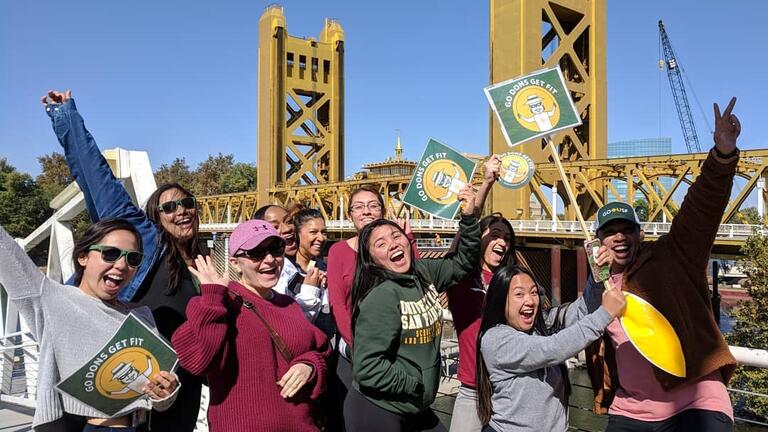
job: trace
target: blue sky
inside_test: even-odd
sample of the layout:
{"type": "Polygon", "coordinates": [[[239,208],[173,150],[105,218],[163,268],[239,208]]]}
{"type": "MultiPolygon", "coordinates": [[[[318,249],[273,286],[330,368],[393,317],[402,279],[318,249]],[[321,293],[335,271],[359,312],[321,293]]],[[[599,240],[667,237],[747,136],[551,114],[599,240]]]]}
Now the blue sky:
{"type": "MultiPolygon", "coordinates": [[[[92,0],[71,2],[42,0],[0,3],[0,155],[24,172],[39,173],[36,157],[60,149],[38,99],[46,90],[71,88],[87,124],[102,148],[120,147],[148,151],[154,168],[183,156],[192,167],[212,153],[233,153],[238,161],[256,161],[257,68],[258,20],[267,2],[148,1],[110,2],[92,0]]],[[[384,159],[393,153],[396,130],[400,130],[407,158],[417,159],[429,137],[436,137],[463,152],[487,153],[489,109],[481,89],[488,84],[488,1],[283,1],[289,34],[302,37],[319,35],[325,16],[340,20],[346,34],[346,174],[357,171],[363,163],[384,159]]],[[[628,1],[608,0],[608,141],[671,135],[675,154],[686,152],[665,73],[658,72],[659,50],[657,20],[663,18],[678,56],[711,123],[711,102],[726,103],[732,94],[740,97],[735,111],[742,120],[741,148],[768,148],[762,126],[768,92],[764,84],[766,65],[761,27],[768,11],[764,2],[628,1]]],[[[689,91],[703,147],[711,143],[706,125],[689,91]]]]}

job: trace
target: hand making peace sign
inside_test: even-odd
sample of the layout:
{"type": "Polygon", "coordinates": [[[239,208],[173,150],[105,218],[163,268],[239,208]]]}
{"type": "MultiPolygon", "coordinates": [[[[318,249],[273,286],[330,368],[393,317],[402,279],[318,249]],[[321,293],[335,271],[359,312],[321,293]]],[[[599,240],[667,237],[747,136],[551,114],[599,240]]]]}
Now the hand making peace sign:
{"type": "Polygon", "coordinates": [[[717,103],[714,104],[715,126],[714,139],[717,150],[722,154],[726,155],[732,153],[736,147],[736,140],[740,133],[741,127],[739,120],[732,112],[736,102],[736,97],[733,97],[721,116],[719,107],[717,103]]]}

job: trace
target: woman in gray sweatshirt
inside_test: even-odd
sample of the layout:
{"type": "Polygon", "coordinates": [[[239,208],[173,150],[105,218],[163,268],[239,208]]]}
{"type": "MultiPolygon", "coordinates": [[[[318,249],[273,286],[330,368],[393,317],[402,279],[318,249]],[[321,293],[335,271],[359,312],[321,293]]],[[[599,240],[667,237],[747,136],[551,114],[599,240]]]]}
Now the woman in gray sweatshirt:
{"type": "Polygon", "coordinates": [[[143,391],[148,397],[140,397],[110,418],[103,413],[66,394],[57,392],[55,386],[61,379],[66,378],[90,360],[112,337],[130,312],[142,319],[151,327],[155,326],[150,310],[145,306],[122,302],[117,299],[118,293],[134,277],[143,257],[140,235],[132,224],[122,219],[104,219],[91,226],[74,246],[73,257],[75,286],[61,284],[47,278],[34,264],[19,245],[0,226],[0,283],[23,317],[39,347],[36,406],[33,422],[33,430],[71,431],[75,430],[96,431],[116,427],[125,432],[133,431],[141,418],[134,413],[153,408],[161,411],[168,408],[174,401],[179,387],[176,375],[165,371],[153,374],[143,391]]]}
{"type": "Polygon", "coordinates": [[[600,308],[588,315],[583,298],[567,306],[543,308],[543,293],[528,269],[517,266],[500,269],[494,276],[487,291],[478,340],[477,367],[478,401],[478,413],[486,432],[527,431],[566,431],[568,427],[566,413],[569,384],[564,362],[599,337],[604,329],[625,307],[624,296],[616,290],[607,290],[600,308]],[[556,332],[557,327],[565,328],[556,332]]]}

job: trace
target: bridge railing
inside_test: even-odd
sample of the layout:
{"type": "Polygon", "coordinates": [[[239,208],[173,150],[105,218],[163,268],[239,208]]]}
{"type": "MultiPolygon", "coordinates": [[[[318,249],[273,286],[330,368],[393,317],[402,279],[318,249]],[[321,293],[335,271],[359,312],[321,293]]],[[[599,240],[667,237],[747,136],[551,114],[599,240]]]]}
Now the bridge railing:
{"type": "Polygon", "coordinates": [[[3,374],[0,378],[0,401],[13,403],[31,408],[35,407],[38,372],[38,343],[32,337],[31,332],[21,331],[3,335],[0,339],[0,370],[3,374]]]}
{"type": "MultiPolygon", "coordinates": [[[[0,336],[0,364],[3,374],[0,380],[0,401],[12,403],[34,409],[36,405],[36,390],[38,374],[38,343],[34,340],[29,332],[16,332],[0,336]]],[[[762,368],[768,368],[768,351],[764,350],[739,347],[729,347],[732,353],[740,365],[762,368]]],[[[208,402],[208,393],[206,387],[201,400],[201,411],[198,421],[196,431],[201,432],[207,431],[206,413],[208,402]]],[[[768,395],[739,389],[729,388],[729,392],[768,399],[768,395]]],[[[768,427],[768,423],[736,417],[739,421],[768,427]]],[[[584,407],[572,406],[577,409],[585,409],[584,407]]],[[[449,351],[443,351],[443,357],[449,351]]],[[[445,366],[446,371],[451,369],[445,366]]]]}
{"type": "MultiPolygon", "coordinates": [[[[571,236],[578,236],[581,232],[581,224],[577,221],[525,220],[510,220],[511,225],[517,234],[561,234],[571,236]]],[[[721,224],[717,233],[717,239],[725,239],[744,240],[754,234],[766,235],[766,228],[761,225],[735,224],[721,224]]],[[[421,233],[455,233],[458,228],[458,220],[428,219],[411,219],[410,224],[414,232],[421,233]]],[[[646,234],[650,236],[657,236],[668,233],[672,224],[661,222],[642,222],[642,226],[646,234]]],[[[326,227],[331,231],[354,231],[354,226],[350,220],[326,220],[326,227]]],[[[234,223],[223,223],[221,224],[200,224],[201,231],[226,233],[231,231],[238,225],[234,223]]],[[[588,221],[588,229],[594,234],[592,223],[588,221]]]]}

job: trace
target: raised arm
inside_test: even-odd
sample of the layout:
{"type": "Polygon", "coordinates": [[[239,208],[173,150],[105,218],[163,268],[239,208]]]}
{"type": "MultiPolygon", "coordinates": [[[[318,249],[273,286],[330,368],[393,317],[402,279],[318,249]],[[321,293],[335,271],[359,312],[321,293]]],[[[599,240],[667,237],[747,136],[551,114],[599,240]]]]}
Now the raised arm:
{"type": "Polygon", "coordinates": [[[423,266],[425,270],[431,277],[437,291],[441,292],[456,284],[470,272],[476,269],[479,263],[481,234],[479,220],[474,216],[475,210],[475,194],[470,185],[464,187],[459,196],[464,205],[459,225],[458,244],[457,252],[447,258],[441,259],[428,259],[416,261],[416,265],[423,266]]]}
{"type": "MultiPolygon", "coordinates": [[[[54,131],[64,151],[69,168],[84,195],[86,207],[93,222],[109,217],[125,218],[140,229],[143,235],[147,232],[155,232],[153,225],[147,218],[143,211],[133,203],[130,196],[123,186],[114,176],[91,134],[86,128],[83,119],[78,112],[70,91],[63,93],[50,90],[42,99],[46,112],[52,120],[54,131]]],[[[144,238],[144,248],[154,244],[154,238],[149,242],[144,238]]]]}
{"type": "Polygon", "coordinates": [[[705,269],[724,211],[729,201],[739,155],[736,144],[741,128],[739,120],[732,112],[737,98],[732,98],[722,115],[718,105],[714,104],[715,127],[714,138],[715,145],[702,165],[701,173],[694,183],[689,189],[678,213],[673,220],[668,237],[658,240],[670,242],[681,253],[675,254],[679,259],[687,261],[698,271],[705,269]]]}
{"type": "Polygon", "coordinates": [[[489,370],[495,370],[504,373],[515,374],[528,373],[545,367],[558,365],[570,358],[586,347],[590,343],[599,338],[603,330],[613,318],[606,309],[601,308],[576,323],[551,336],[529,335],[506,325],[500,325],[488,330],[482,339],[481,349],[489,370]]]}
{"type": "MultiPolygon", "coordinates": [[[[548,327],[552,327],[556,320],[561,320],[563,323],[561,327],[568,327],[575,324],[577,322],[593,311],[589,311],[584,295],[571,303],[567,303],[559,306],[553,307],[547,312],[546,321],[548,327]]],[[[600,300],[598,300],[598,304],[596,308],[600,306],[600,300]]]]}
{"type": "Polygon", "coordinates": [[[0,225],[0,286],[5,289],[10,300],[14,302],[30,328],[37,341],[42,334],[44,322],[43,323],[44,314],[42,308],[41,297],[44,285],[48,280],[11,236],[0,225]]]}
{"type": "Polygon", "coordinates": [[[493,185],[498,178],[501,166],[501,161],[498,155],[494,154],[484,163],[484,175],[482,184],[478,189],[475,198],[475,206],[474,215],[479,219],[483,210],[487,196],[493,185]]]}

